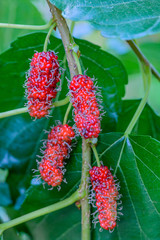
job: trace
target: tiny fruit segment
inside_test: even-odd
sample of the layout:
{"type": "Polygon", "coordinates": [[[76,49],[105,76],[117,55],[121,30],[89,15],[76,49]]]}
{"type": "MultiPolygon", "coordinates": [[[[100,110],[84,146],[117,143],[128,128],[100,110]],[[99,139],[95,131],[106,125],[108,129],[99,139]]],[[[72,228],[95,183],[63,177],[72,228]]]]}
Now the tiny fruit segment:
{"type": "Polygon", "coordinates": [[[54,127],[48,135],[48,139],[47,142],[44,156],[42,160],[39,164],[39,168],[42,179],[49,185],[53,187],[60,185],[63,179],[63,168],[64,166],[63,161],[67,156],[70,150],[72,140],[75,136],[75,134],[71,126],[70,126],[66,124],[64,125],[59,125],[54,127]]]}
{"type": "Polygon", "coordinates": [[[91,78],[85,75],[77,75],[75,76],[74,76],[70,84],[70,88],[73,106],[74,107],[75,119],[76,125],[79,131],[80,135],[86,139],[91,138],[97,138],[100,132],[100,112],[98,106],[98,104],[96,98],[96,93],[95,88],[93,82],[91,78]]]}
{"type": "Polygon", "coordinates": [[[48,111],[51,107],[52,101],[56,96],[57,92],[56,88],[57,84],[60,80],[59,64],[57,55],[52,51],[53,52],[39,52],[35,53],[33,58],[32,59],[30,64],[30,68],[28,72],[26,87],[27,87],[26,93],[28,101],[28,108],[30,115],[34,117],[39,118],[46,116],[48,113],[48,111]]]}
{"type": "Polygon", "coordinates": [[[118,191],[113,177],[110,171],[107,166],[102,166],[98,167],[94,166],[89,172],[90,174],[92,186],[96,194],[95,199],[96,197],[96,205],[98,209],[99,214],[98,217],[100,224],[101,227],[107,230],[111,230],[115,228],[116,224],[117,214],[117,203],[118,191]]]}

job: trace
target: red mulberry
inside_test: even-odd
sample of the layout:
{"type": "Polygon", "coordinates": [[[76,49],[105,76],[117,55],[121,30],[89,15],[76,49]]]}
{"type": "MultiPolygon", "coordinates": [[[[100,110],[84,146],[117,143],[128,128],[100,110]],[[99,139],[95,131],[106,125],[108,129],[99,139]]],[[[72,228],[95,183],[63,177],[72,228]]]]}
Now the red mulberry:
{"type": "Polygon", "coordinates": [[[28,100],[28,108],[30,115],[34,117],[39,118],[43,117],[48,114],[48,111],[51,107],[52,101],[56,96],[57,92],[56,88],[57,84],[60,80],[59,65],[58,58],[55,54],[54,52],[39,52],[35,53],[30,64],[30,69],[28,73],[28,77],[26,85],[27,86],[27,90],[26,92],[28,100]]]}
{"type": "Polygon", "coordinates": [[[93,82],[91,78],[85,75],[78,75],[74,76],[70,84],[71,95],[74,109],[76,125],[79,131],[80,135],[86,139],[91,138],[97,138],[100,132],[100,112],[98,106],[98,105],[95,94],[95,88],[93,82]]]}
{"type": "Polygon", "coordinates": [[[99,214],[98,217],[100,224],[101,227],[107,230],[111,230],[116,227],[117,211],[117,203],[118,191],[115,182],[111,173],[107,166],[103,166],[99,167],[94,166],[89,172],[90,173],[92,186],[96,194],[95,199],[96,197],[96,205],[98,209],[99,214]]]}
{"type": "Polygon", "coordinates": [[[43,158],[39,165],[39,168],[42,179],[46,182],[53,187],[60,185],[63,179],[63,170],[62,172],[63,166],[63,162],[64,158],[66,158],[69,152],[71,144],[72,139],[76,136],[71,126],[70,126],[66,124],[64,125],[59,125],[53,128],[49,134],[48,135],[48,139],[47,141],[45,153],[43,158]]]}

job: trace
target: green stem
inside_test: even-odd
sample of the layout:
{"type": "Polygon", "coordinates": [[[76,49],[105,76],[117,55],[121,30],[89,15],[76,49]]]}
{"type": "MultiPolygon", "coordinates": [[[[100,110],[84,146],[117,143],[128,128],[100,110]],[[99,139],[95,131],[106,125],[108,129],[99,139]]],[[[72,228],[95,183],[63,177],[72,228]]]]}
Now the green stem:
{"type": "Polygon", "coordinates": [[[6,230],[13,227],[23,223],[25,222],[41,216],[45,215],[63,208],[68,206],[72,204],[80,199],[78,190],[74,193],[68,198],[64,200],[46,207],[43,208],[32,212],[17,218],[5,223],[1,224],[0,225],[0,235],[6,230]]]}
{"type": "Polygon", "coordinates": [[[72,21],[71,23],[70,30],[71,36],[73,33],[73,32],[75,25],[75,21],[72,21]]]}
{"type": "Polygon", "coordinates": [[[128,136],[131,132],[137,121],[144,108],[146,104],[149,93],[151,82],[151,75],[150,66],[149,66],[144,63],[142,63],[143,65],[143,77],[145,77],[147,82],[147,88],[145,94],[138,107],[133,117],[124,134],[125,137],[129,137],[128,136]]]}
{"type": "Polygon", "coordinates": [[[0,119],[3,118],[12,116],[20,114],[27,112],[28,112],[28,108],[26,107],[22,107],[24,108],[15,109],[13,110],[0,113],[0,119]]]}
{"type": "Polygon", "coordinates": [[[160,75],[153,65],[152,65],[144,55],[136,44],[134,40],[126,40],[126,41],[132,49],[137,56],[140,61],[140,62],[144,63],[144,64],[149,66],[153,75],[160,81],[160,75]]]}
{"type": "Polygon", "coordinates": [[[49,38],[53,30],[56,26],[56,22],[54,22],[51,26],[49,30],[45,40],[44,45],[43,51],[46,52],[47,50],[47,49],[49,38]]]}
{"type": "Polygon", "coordinates": [[[52,104],[53,107],[56,107],[63,106],[69,103],[69,99],[70,99],[68,95],[67,97],[61,100],[57,101],[52,104]]]}
{"type": "Polygon", "coordinates": [[[70,102],[67,109],[64,117],[63,124],[66,124],[67,122],[68,116],[70,111],[72,107],[72,102],[70,102]]]}
{"type": "Polygon", "coordinates": [[[40,26],[36,25],[28,25],[16,24],[0,23],[0,28],[8,28],[21,29],[36,30],[42,30],[47,29],[52,25],[53,21],[53,19],[51,19],[47,24],[43,25],[38,25],[40,26]]]}
{"type": "MultiPolygon", "coordinates": [[[[16,109],[13,110],[0,113],[0,119],[3,118],[12,116],[20,114],[27,112],[28,112],[28,108],[26,107],[22,108],[16,109]]],[[[57,107],[65,105],[68,103],[69,103],[69,97],[67,96],[66,98],[59,101],[54,102],[52,105],[52,107],[57,107]]]]}
{"type": "Polygon", "coordinates": [[[82,220],[82,240],[90,240],[91,236],[90,235],[90,206],[88,201],[89,195],[89,172],[91,161],[91,155],[90,146],[85,139],[82,139],[82,172],[80,189],[79,193],[82,198],[81,200],[81,204],[82,214],[81,212],[82,220]],[[82,193],[84,196],[81,195],[82,193]]]}
{"type": "Polygon", "coordinates": [[[101,165],[97,151],[96,147],[94,147],[96,146],[92,144],[91,146],[94,153],[95,159],[96,157],[97,166],[100,167],[101,165]]]}
{"type": "Polygon", "coordinates": [[[74,57],[75,61],[76,62],[79,74],[82,74],[81,66],[79,60],[77,53],[74,51],[72,53],[74,57]]]}

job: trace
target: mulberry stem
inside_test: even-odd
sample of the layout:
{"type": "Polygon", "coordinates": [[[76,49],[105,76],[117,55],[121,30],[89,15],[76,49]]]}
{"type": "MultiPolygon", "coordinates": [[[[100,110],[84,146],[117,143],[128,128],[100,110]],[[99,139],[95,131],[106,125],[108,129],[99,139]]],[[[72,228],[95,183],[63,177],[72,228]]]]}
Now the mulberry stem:
{"type": "Polygon", "coordinates": [[[56,22],[53,22],[53,23],[50,28],[47,35],[45,40],[44,45],[43,51],[46,52],[47,50],[47,49],[49,38],[53,30],[56,26],[56,22]]]}
{"type": "MultiPolygon", "coordinates": [[[[90,160],[91,156],[90,151],[90,147],[86,140],[84,139],[83,138],[82,151],[82,175],[79,193],[80,193],[83,200],[81,201],[82,211],[82,240],[90,240],[90,207],[88,201],[88,193],[89,189],[88,185],[89,185],[88,179],[89,175],[90,160]]],[[[47,0],[47,2],[54,17],[55,17],[57,24],[57,26],[61,35],[62,40],[65,50],[69,68],[70,70],[71,80],[74,76],[79,74],[79,70],[77,64],[73,55],[73,51],[70,50],[70,46],[74,44],[74,41],[70,33],[66,22],[62,15],[60,10],[56,8],[53,4],[51,4],[49,0],[47,0]]]]}
{"type": "Polygon", "coordinates": [[[82,240],[90,240],[91,236],[90,235],[90,206],[88,202],[89,194],[89,186],[88,188],[89,182],[89,172],[91,161],[91,151],[89,143],[84,139],[82,139],[82,172],[80,188],[79,193],[82,199],[81,200],[81,205],[82,213],[81,211],[82,221],[82,233],[81,231],[82,240]]]}

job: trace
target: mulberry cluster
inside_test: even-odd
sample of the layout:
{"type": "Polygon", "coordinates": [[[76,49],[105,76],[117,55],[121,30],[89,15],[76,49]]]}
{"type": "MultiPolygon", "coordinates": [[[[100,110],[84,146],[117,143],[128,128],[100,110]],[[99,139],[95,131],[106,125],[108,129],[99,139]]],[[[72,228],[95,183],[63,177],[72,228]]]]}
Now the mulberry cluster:
{"type": "Polygon", "coordinates": [[[117,203],[118,191],[115,182],[111,173],[107,166],[103,166],[99,167],[94,166],[89,172],[90,173],[92,186],[96,194],[95,199],[96,197],[96,205],[98,209],[99,214],[98,217],[100,224],[101,227],[107,230],[111,230],[116,226],[117,212],[117,203]]]}
{"type": "Polygon", "coordinates": [[[48,114],[48,111],[51,107],[52,101],[56,96],[57,92],[56,87],[57,84],[60,80],[59,65],[58,58],[53,51],[51,52],[39,52],[35,53],[30,64],[30,69],[28,73],[28,77],[27,82],[26,84],[27,88],[26,94],[28,99],[28,108],[30,115],[34,117],[39,118],[43,117],[48,114]]]}
{"type": "Polygon", "coordinates": [[[66,158],[70,150],[71,143],[72,139],[76,136],[71,126],[70,126],[66,124],[64,125],[59,125],[54,127],[48,135],[48,140],[47,140],[45,153],[43,158],[39,165],[39,168],[42,179],[46,182],[53,187],[60,185],[62,181],[63,177],[63,162],[64,158],[66,158]]]}
{"type": "Polygon", "coordinates": [[[93,82],[91,78],[85,75],[77,75],[75,76],[74,76],[70,84],[70,88],[73,106],[74,107],[75,119],[76,125],[79,131],[80,135],[86,139],[91,138],[97,138],[100,132],[100,121],[99,116],[100,118],[100,112],[98,106],[98,105],[95,94],[95,88],[93,82]]]}

